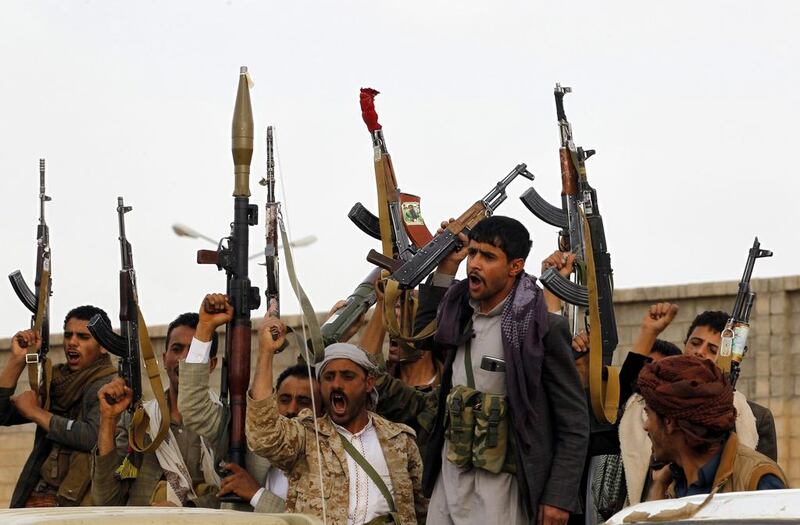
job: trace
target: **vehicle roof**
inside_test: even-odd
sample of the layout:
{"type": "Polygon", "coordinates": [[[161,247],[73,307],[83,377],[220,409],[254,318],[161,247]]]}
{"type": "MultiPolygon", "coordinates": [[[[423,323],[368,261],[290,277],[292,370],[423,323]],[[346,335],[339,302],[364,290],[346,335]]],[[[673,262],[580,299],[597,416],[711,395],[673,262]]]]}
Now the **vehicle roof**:
{"type": "Polygon", "coordinates": [[[654,519],[660,512],[684,508],[688,511],[703,503],[708,495],[696,495],[683,498],[662,500],[642,503],[626,508],[611,517],[605,524],[612,525],[627,523],[649,523],[657,522],[661,524],[678,523],[703,523],[748,524],[786,522],[800,522],[800,489],[787,489],[747,492],[717,494],[702,508],[690,517],[669,519],[668,515],[660,519],[654,519]]]}

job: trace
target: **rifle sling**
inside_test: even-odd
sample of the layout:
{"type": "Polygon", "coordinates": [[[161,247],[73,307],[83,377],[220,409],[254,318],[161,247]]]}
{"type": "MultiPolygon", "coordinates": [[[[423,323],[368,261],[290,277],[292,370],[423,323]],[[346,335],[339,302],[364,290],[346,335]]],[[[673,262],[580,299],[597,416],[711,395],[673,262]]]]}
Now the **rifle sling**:
{"type": "Polygon", "coordinates": [[[387,153],[376,157],[374,166],[378,196],[378,213],[383,255],[389,257],[393,257],[393,237],[387,191],[387,185],[390,180],[394,180],[390,157],[387,153]]]}
{"type": "Polygon", "coordinates": [[[387,486],[381,477],[359,451],[341,434],[338,434],[345,450],[365,472],[376,485],[385,499],[389,507],[391,513],[396,513],[396,508],[393,498],[387,486]]]}
{"type": "Polygon", "coordinates": [[[601,323],[598,298],[597,279],[589,225],[585,215],[581,213],[584,233],[586,273],[587,278],[586,282],[589,296],[590,343],[589,356],[589,389],[591,403],[594,415],[600,423],[615,423],[617,418],[620,392],[619,377],[619,368],[611,366],[604,366],[601,323]],[[605,370],[607,377],[602,378],[605,370]]]}
{"type": "Polygon", "coordinates": [[[383,289],[384,298],[383,309],[384,326],[392,337],[404,342],[418,342],[428,338],[436,332],[437,324],[435,319],[430,322],[417,334],[413,334],[413,328],[418,304],[413,295],[399,288],[399,282],[390,278],[385,278],[378,282],[383,289]],[[400,300],[401,304],[401,320],[398,320],[394,305],[400,300]]]}
{"type": "Polygon", "coordinates": [[[291,252],[289,248],[289,240],[282,220],[278,219],[278,223],[284,251],[287,272],[293,289],[298,300],[307,323],[310,334],[311,345],[314,356],[314,364],[322,361],[324,357],[324,344],[319,323],[314,309],[304,290],[298,281],[291,252]]]}
{"type": "MultiPolygon", "coordinates": [[[[36,361],[29,361],[27,366],[29,383],[31,389],[38,393],[40,385],[43,380],[44,386],[44,399],[41,400],[42,406],[45,410],[49,410],[50,404],[50,383],[52,379],[52,364],[47,356],[41,356],[37,353],[32,355],[36,356],[36,361]]],[[[49,258],[45,258],[42,272],[40,278],[40,282],[37,294],[37,309],[33,321],[33,331],[41,337],[43,335],[42,330],[49,300],[49,285],[50,279],[49,258]]]]}
{"type": "Polygon", "coordinates": [[[154,452],[166,436],[170,422],[170,413],[165,396],[157,361],[142,313],[137,304],[137,311],[140,336],[140,342],[141,356],[144,361],[145,369],[149,379],[151,388],[156,399],[161,416],[160,426],[157,435],[153,437],[149,444],[146,443],[146,436],[149,429],[149,417],[144,409],[143,403],[139,400],[130,423],[129,436],[129,445],[135,452],[146,453],[154,452]]]}

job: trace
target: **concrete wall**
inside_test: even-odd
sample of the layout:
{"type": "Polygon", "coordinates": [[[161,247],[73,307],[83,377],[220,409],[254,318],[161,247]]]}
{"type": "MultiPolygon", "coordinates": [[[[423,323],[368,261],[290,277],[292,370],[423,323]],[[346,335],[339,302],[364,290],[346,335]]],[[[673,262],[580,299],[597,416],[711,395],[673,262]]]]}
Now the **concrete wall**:
{"type": "MultiPolygon", "coordinates": [[[[753,280],[753,289],[758,294],[751,325],[749,352],[744,361],[738,387],[748,397],[771,409],[774,415],[778,434],[779,461],[794,487],[800,487],[800,276],[753,280]]],[[[681,346],[694,315],[706,310],[728,310],[732,308],[737,290],[737,282],[721,282],[618,290],[614,292],[620,344],[617,359],[621,362],[635,337],[642,319],[650,304],[662,301],[676,302],[680,307],[677,318],[661,337],[681,346]]],[[[0,507],[6,507],[18,475],[31,447],[33,436],[33,424],[16,427],[0,427],[0,507]]],[[[276,358],[275,374],[296,361],[298,350],[292,346],[276,358]]],[[[163,352],[166,326],[150,327],[150,334],[157,353],[163,352]]],[[[52,334],[51,355],[56,363],[63,360],[61,334],[52,334]]],[[[11,339],[0,339],[0,366],[5,366],[11,339]]],[[[284,319],[291,327],[299,325],[299,317],[293,316],[284,319]]],[[[24,375],[19,384],[18,392],[27,388],[27,380],[24,375]]],[[[212,384],[219,386],[219,370],[212,375],[212,384]]],[[[150,396],[149,385],[145,385],[146,396],[150,396]]],[[[257,348],[256,336],[254,331],[253,348],[257,348]]],[[[254,329],[258,329],[259,322],[254,320],[254,329]]],[[[166,376],[162,373],[162,380],[166,386],[166,376]]]]}

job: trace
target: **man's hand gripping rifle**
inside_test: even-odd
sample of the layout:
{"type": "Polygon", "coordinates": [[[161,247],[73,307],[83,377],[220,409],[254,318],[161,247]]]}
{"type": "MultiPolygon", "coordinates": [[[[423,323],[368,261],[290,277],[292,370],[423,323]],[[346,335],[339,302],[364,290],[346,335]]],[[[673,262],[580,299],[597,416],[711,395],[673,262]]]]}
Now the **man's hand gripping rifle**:
{"type": "MultiPolygon", "coordinates": [[[[396,314],[393,307],[389,308],[400,294],[417,286],[434,270],[436,266],[452,252],[460,247],[459,233],[467,234],[479,222],[492,214],[507,197],[506,188],[517,176],[522,176],[529,180],[534,180],[534,175],[527,170],[526,164],[519,164],[500,181],[496,184],[494,188],[481,199],[476,202],[428,243],[417,251],[410,260],[404,262],[388,258],[373,250],[368,253],[367,260],[392,272],[384,284],[385,305],[384,314],[388,321],[396,320],[396,314]]],[[[424,339],[430,336],[435,328],[430,325],[414,336],[404,336],[403,340],[412,341],[424,339]]]]}
{"type": "Polygon", "coordinates": [[[558,208],[551,205],[532,188],[526,191],[521,198],[530,211],[544,222],[561,228],[559,236],[559,250],[575,252],[575,269],[571,280],[565,278],[553,267],[543,272],[540,280],[551,293],[572,306],[573,333],[580,331],[580,309],[588,310],[591,343],[590,350],[590,390],[593,410],[598,421],[612,423],[616,420],[619,393],[618,370],[610,365],[618,340],[613,303],[613,281],[610,255],[607,250],[603,222],[598,205],[596,190],[589,185],[586,174],[585,161],[596,152],[575,146],[571,126],[565,114],[563,99],[572,89],[557,84],[554,91],[561,142],[559,153],[562,182],[562,207],[558,208]]]}
{"type": "MultiPolygon", "coordinates": [[[[118,197],[117,209],[121,260],[121,269],[119,275],[120,303],[120,335],[114,333],[111,326],[98,314],[94,315],[87,325],[89,331],[102,347],[119,358],[119,374],[132,391],[132,400],[128,409],[132,416],[129,437],[130,448],[138,452],[150,452],[155,450],[164,438],[169,427],[169,414],[159,369],[143,317],[139,308],[136,278],[132,256],[132,248],[126,236],[125,223],[125,214],[133,210],[131,206],[125,206],[123,197],[118,197]],[[156,436],[151,439],[145,437],[149,429],[149,419],[143,407],[141,376],[141,358],[145,360],[145,368],[162,416],[159,430],[156,436]]],[[[110,404],[117,400],[109,399],[110,404]]]]}
{"type": "Polygon", "coordinates": [[[718,363],[723,372],[729,372],[730,382],[734,387],[740,374],[740,366],[747,349],[747,340],[749,332],[749,322],[756,295],[751,289],[750,282],[756,259],[760,258],[771,257],[773,252],[761,249],[757,236],[749,252],[743,276],[739,283],[737,296],[732,313],[721,335],[722,337],[718,363]]]}
{"type": "Polygon", "coordinates": [[[49,300],[52,293],[51,256],[49,237],[49,229],[45,220],[45,203],[52,199],[46,195],[45,184],[45,159],[39,159],[40,184],[39,193],[40,214],[37,229],[37,248],[35,277],[33,290],[27,285],[19,269],[8,275],[12,288],[25,307],[32,313],[31,324],[32,330],[40,335],[42,343],[38,352],[25,355],[28,366],[28,376],[31,389],[39,392],[40,385],[44,384],[44,396],[42,396],[42,404],[45,409],[49,408],[49,391],[52,365],[47,356],[49,349],[49,300]]]}

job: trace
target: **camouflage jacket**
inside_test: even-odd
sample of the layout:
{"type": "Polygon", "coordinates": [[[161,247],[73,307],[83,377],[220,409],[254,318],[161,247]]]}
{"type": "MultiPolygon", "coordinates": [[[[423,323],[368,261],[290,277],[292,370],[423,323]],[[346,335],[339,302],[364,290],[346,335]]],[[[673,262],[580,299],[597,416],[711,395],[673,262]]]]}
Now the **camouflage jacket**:
{"type": "MultiPolygon", "coordinates": [[[[286,472],[289,480],[286,508],[287,512],[306,513],[322,517],[322,493],[324,489],[327,522],[333,525],[346,525],[348,520],[349,498],[349,480],[347,456],[331,420],[327,416],[318,418],[319,445],[321,454],[317,453],[313,415],[310,410],[304,410],[294,420],[278,415],[276,399],[273,395],[257,401],[248,396],[247,404],[246,433],[249,448],[286,472]],[[320,480],[320,454],[322,462],[322,480],[320,480]]],[[[376,414],[371,414],[391,478],[394,499],[401,525],[424,522],[428,502],[421,492],[422,461],[414,439],[414,433],[409,427],[386,420],[376,414]]]]}

